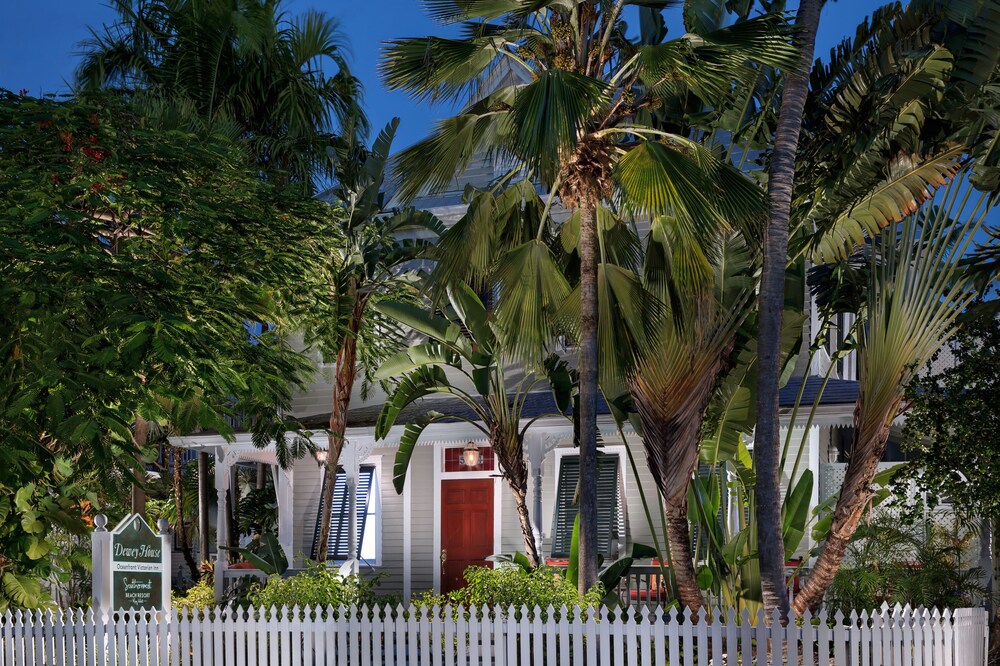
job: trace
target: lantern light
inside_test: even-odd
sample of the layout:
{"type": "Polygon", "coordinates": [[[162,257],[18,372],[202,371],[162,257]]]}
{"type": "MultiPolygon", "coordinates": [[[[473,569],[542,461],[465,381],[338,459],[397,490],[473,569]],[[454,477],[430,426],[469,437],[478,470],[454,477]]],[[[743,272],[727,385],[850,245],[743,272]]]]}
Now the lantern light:
{"type": "Polygon", "coordinates": [[[474,442],[469,441],[462,450],[462,454],[460,460],[460,464],[471,467],[481,465],[483,460],[482,454],[478,446],[474,442]]]}

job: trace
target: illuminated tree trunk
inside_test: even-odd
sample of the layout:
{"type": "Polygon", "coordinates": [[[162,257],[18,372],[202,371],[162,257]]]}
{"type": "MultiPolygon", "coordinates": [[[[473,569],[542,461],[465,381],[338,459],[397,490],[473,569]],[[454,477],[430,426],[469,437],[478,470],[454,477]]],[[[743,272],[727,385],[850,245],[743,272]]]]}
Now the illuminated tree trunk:
{"type": "MultiPolygon", "coordinates": [[[[368,296],[358,296],[355,290],[355,303],[348,326],[348,333],[337,356],[331,413],[329,424],[328,447],[324,470],[324,492],[322,500],[323,507],[320,520],[319,536],[316,548],[316,561],[325,561],[331,525],[333,494],[340,457],[343,449],[347,423],[347,415],[356,374],[357,338],[361,325],[368,296]]],[[[351,553],[352,559],[357,554],[351,553]]]]}

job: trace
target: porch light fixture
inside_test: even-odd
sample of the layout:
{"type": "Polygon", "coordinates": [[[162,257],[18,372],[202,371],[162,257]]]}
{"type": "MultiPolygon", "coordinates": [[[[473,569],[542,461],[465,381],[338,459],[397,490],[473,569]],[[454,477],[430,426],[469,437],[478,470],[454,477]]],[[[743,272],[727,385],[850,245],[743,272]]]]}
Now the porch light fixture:
{"type": "Polygon", "coordinates": [[[469,441],[462,450],[462,454],[459,463],[464,466],[477,466],[482,464],[483,459],[482,454],[478,446],[474,442],[469,441]]]}
{"type": "Polygon", "coordinates": [[[324,449],[317,449],[313,455],[317,462],[321,465],[325,465],[328,455],[328,451],[324,449]]]}

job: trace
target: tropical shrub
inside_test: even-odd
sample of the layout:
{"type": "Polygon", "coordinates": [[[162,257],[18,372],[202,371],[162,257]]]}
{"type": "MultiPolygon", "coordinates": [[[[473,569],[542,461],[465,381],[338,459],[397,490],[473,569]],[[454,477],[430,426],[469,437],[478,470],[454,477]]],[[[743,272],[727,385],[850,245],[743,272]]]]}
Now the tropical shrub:
{"type": "Polygon", "coordinates": [[[547,567],[529,569],[514,565],[502,565],[495,568],[476,566],[466,568],[464,575],[468,586],[439,596],[430,593],[414,598],[414,605],[431,607],[460,606],[465,608],[486,606],[503,610],[513,607],[519,609],[523,606],[546,609],[550,606],[554,608],[595,607],[601,604],[604,594],[602,583],[597,583],[582,597],[578,595],[577,584],[558,569],[547,567]]]}
{"type": "Polygon", "coordinates": [[[982,573],[978,567],[968,567],[963,560],[963,553],[971,537],[969,532],[956,527],[953,531],[937,525],[931,525],[926,529],[906,527],[888,513],[859,528],[847,554],[848,565],[839,569],[827,595],[827,602],[831,611],[842,610],[847,614],[854,610],[879,608],[883,603],[942,609],[970,606],[988,592],[981,583],[982,573]]]}
{"type": "Polygon", "coordinates": [[[271,576],[263,585],[257,584],[252,587],[248,596],[249,603],[254,606],[268,608],[295,607],[332,607],[357,605],[380,606],[399,603],[400,599],[395,595],[378,594],[377,589],[381,582],[381,574],[370,579],[355,575],[343,576],[335,569],[320,565],[315,565],[303,572],[286,578],[271,576]]]}
{"type": "Polygon", "coordinates": [[[199,613],[204,609],[215,606],[214,585],[209,577],[204,577],[183,593],[172,592],[172,605],[180,615],[186,611],[191,614],[199,613]]]}

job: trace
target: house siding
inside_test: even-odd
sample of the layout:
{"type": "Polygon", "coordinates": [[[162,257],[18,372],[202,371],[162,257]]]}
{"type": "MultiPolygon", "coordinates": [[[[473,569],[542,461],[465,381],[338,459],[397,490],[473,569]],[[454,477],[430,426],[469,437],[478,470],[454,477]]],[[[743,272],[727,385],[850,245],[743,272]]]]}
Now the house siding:
{"type": "MultiPolygon", "coordinates": [[[[408,478],[411,507],[411,592],[416,595],[433,588],[435,567],[441,565],[434,541],[436,515],[433,509],[435,493],[434,449],[441,443],[417,445],[411,460],[408,478]]],[[[380,563],[378,567],[362,565],[363,575],[384,574],[380,589],[387,593],[402,593],[404,588],[404,495],[397,495],[392,483],[392,470],[396,448],[392,446],[376,448],[368,460],[378,459],[379,463],[378,481],[381,504],[380,563]]],[[[653,533],[644,513],[642,493],[645,493],[654,521],[660,520],[657,505],[659,496],[640,441],[630,436],[629,444],[638,467],[638,479],[621,445],[609,442],[608,449],[621,454],[626,515],[626,532],[623,545],[627,550],[634,543],[654,545],[653,533]]],[[[311,557],[321,489],[321,467],[308,457],[295,463],[295,543],[296,563],[300,566],[311,557]]],[[[551,556],[553,519],[558,457],[575,452],[568,436],[560,441],[560,446],[546,455],[542,465],[541,513],[542,555],[551,556]]],[[[499,552],[510,553],[524,549],[513,496],[503,478],[495,477],[498,487],[500,507],[500,535],[499,552]]],[[[783,472],[782,487],[786,487],[805,429],[795,428],[783,472]]],[[[534,516],[534,478],[529,480],[528,507],[534,516]]],[[[809,459],[804,458],[800,471],[808,469],[809,459]]],[[[662,546],[662,536],[657,532],[662,546]]]]}
{"type": "MultiPolygon", "coordinates": [[[[414,594],[433,589],[434,568],[439,565],[438,557],[434,551],[433,538],[435,517],[433,509],[434,503],[434,489],[433,446],[417,446],[411,459],[407,484],[412,484],[410,490],[411,512],[411,587],[414,594]]],[[[382,483],[388,482],[390,490],[393,493],[390,473],[382,483]]],[[[402,588],[402,573],[397,580],[390,581],[402,588]]],[[[402,525],[402,512],[400,508],[400,525],[402,525]]]]}

